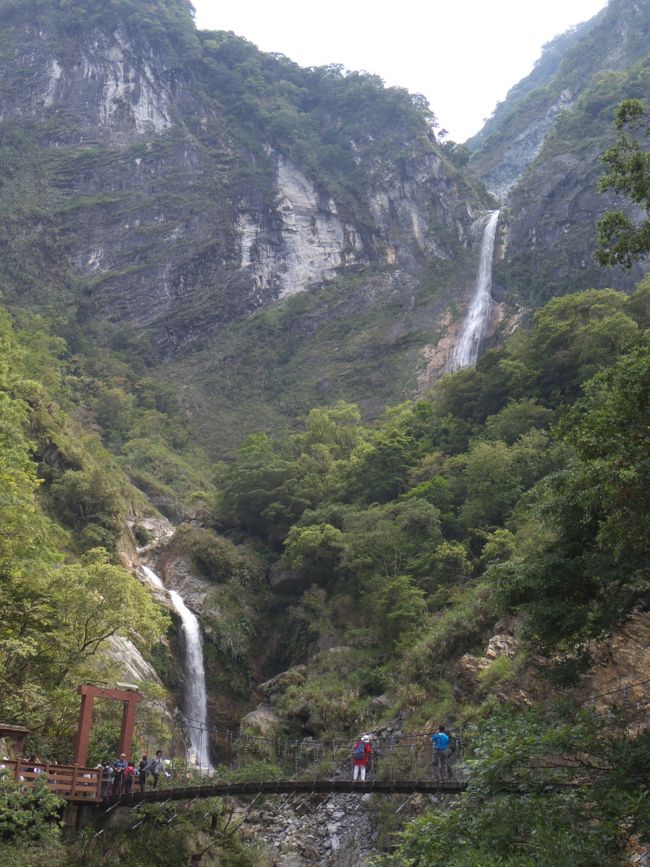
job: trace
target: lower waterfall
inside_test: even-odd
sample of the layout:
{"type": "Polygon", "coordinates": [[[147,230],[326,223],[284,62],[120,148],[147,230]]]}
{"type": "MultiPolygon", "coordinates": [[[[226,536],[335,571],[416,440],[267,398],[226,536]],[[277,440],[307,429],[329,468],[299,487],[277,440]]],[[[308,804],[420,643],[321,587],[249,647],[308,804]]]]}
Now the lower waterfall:
{"type": "Polygon", "coordinates": [[[212,770],[209,749],[207,698],[202,638],[199,621],[194,613],[188,608],[183,599],[176,591],[165,588],[159,576],[148,567],[142,566],[142,572],[153,587],[165,591],[181,619],[185,641],[184,714],[187,722],[191,746],[197,766],[204,770],[212,770]]]}
{"type": "Polygon", "coordinates": [[[492,265],[497,226],[500,210],[491,212],[484,231],[481,249],[479,269],[476,284],[475,294],[464,322],[460,337],[448,366],[451,372],[466,367],[475,366],[481,345],[488,324],[492,302],[491,292],[492,284],[492,265]]]}

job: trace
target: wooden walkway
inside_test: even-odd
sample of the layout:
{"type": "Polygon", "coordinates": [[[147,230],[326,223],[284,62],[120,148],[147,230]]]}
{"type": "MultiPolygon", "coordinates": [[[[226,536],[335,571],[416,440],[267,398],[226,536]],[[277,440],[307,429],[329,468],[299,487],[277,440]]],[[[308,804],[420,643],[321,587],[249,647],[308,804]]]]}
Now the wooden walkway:
{"type": "Polygon", "coordinates": [[[50,763],[39,763],[23,759],[17,761],[5,759],[0,762],[0,773],[3,771],[20,784],[30,788],[38,784],[47,784],[48,790],[73,803],[90,804],[101,804],[101,771],[95,768],[90,768],[73,765],[58,765],[50,763]]]}
{"type": "Polygon", "coordinates": [[[451,781],[443,783],[431,781],[414,780],[353,782],[349,780],[282,780],[262,782],[223,783],[177,788],[152,789],[143,793],[135,792],[129,795],[110,797],[103,802],[107,806],[134,806],[141,803],[187,800],[199,798],[264,794],[289,794],[293,793],[318,794],[344,793],[361,795],[366,794],[459,794],[465,790],[467,783],[451,781]]]}

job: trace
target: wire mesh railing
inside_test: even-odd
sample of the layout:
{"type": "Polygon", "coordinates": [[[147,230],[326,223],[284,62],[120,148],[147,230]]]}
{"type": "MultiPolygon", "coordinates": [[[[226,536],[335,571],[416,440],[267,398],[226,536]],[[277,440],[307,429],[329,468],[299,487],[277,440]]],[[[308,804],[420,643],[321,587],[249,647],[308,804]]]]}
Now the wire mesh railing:
{"type": "MultiPolygon", "coordinates": [[[[172,747],[165,756],[165,771],[156,783],[161,788],[198,785],[211,782],[273,782],[279,780],[309,781],[324,780],[337,781],[352,779],[354,763],[353,752],[354,741],[346,737],[321,740],[311,737],[296,738],[259,736],[234,730],[204,726],[192,720],[184,720],[178,723],[171,741],[172,747]],[[209,744],[213,758],[213,765],[210,769],[200,767],[194,760],[190,742],[199,743],[205,738],[209,744]],[[194,736],[190,738],[190,728],[194,736]]],[[[366,781],[424,781],[434,779],[432,732],[412,733],[381,731],[369,734],[371,751],[366,769],[366,781]]],[[[463,759],[464,743],[461,732],[452,732],[446,765],[436,775],[442,781],[461,781],[466,777],[463,759]]]]}
{"type": "MultiPolygon", "coordinates": [[[[162,742],[164,746],[165,770],[156,782],[156,787],[162,789],[193,787],[215,783],[273,782],[281,780],[338,782],[353,779],[353,738],[318,739],[313,737],[292,738],[257,735],[241,730],[209,725],[179,716],[175,717],[164,733],[154,734],[145,704],[139,711],[136,727],[138,745],[151,758],[162,742]],[[201,768],[191,744],[207,744],[212,757],[212,768],[201,768]]],[[[469,777],[464,755],[472,753],[471,734],[459,728],[451,731],[451,744],[443,771],[433,767],[432,732],[407,733],[394,729],[385,728],[369,733],[372,751],[365,778],[372,782],[426,781],[465,782],[469,777]]],[[[650,702],[646,698],[649,679],[623,685],[617,689],[591,696],[581,704],[593,711],[595,718],[616,718],[620,730],[635,735],[650,727],[650,702]]],[[[134,780],[133,792],[138,792],[141,781],[149,791],[154,781],[150,774],[144,781],[134,780]]]]}

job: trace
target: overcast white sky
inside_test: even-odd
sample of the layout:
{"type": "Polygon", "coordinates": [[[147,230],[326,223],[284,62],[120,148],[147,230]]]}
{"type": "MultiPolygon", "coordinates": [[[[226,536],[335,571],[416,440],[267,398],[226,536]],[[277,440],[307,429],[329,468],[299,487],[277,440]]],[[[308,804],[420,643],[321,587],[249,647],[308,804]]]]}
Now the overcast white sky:
{"type": "Polygon", "coordinates": [[[348,69],[364,70],[380,75],[388,85],[398,85],[426,96],[440,123],[455,141],[463,141],[476,132],[510,88],[530,71],[545,42],[574,25],[590,18],[606,5],[606,0],[427,0],[330,0],[312,3],[308,0],[192,0],[197,11],[196,22],[200,29],[231,30],[266,51],[283,53],[302,66],[342,63],[348,69]]]}

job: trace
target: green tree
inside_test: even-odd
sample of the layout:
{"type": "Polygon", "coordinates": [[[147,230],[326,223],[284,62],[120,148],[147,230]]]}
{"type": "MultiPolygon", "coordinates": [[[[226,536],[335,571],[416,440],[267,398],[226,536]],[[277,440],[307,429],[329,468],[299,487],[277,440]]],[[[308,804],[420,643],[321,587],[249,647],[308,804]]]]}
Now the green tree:
{"type": "Polygon", "coordinates": [[[425,500],[412,499],[401,502],[391,503],[381,506],[374,506],[362,512],[351,513],[345,518],[343,539],[345,548],[341,562],[342,568],[358,576],[380,575],[385,579],[392,579],[409,572],[415,558],[427,551],[433,551],[441,539],[438,510],[425,500]]]}
{"type": "Polygon", "coordinates": [[[336,459],[347,458],[360,439],[362,429],[360,424],[361,416],[358,406],[340,401],[331,407],[311,409],[307,418],[305,434],[295,436],[295,442],[304,450],[316,445],[324,445],[332,457],[336,459]]]}
{"type": "Polygon", "coordinates": [[[286,444],[286,454],[278,450],[266,434],[256,434],[247,438],[239,453],[238,460],[230,466],[222,466],[218,473],[220,494],[217,509],[219,515],[229,522],[233,521],[253,533],[266,538],[276,546],[280,546],[291,526],[301,517],[305,510],[316,506],[323,498],[332,462],[326,449],[316,449],[315,453],[298,451],[297,456],[291,454],[291,444],[286,444]]]}
{"type": "Polygon", "coordinates": [[[397,428],[388,427],[373,431],[366,441],[359,444],[353,451],[345,468],[345,486],[347,494],[353,499],[365,503],[384,503],[395,498],[406,489],[409,471],[417,461],[417,451],[415,439],[407,433],[397,428]]]}
{"type": "Polygon", "coordinates": [[[18,843],[27,848],[30,844],[37,843],[44,847],[56,842],[60,836],[61,824],[60,816],[64,801],[50,790],[45,782],[30,789],[26,789],[9,777],[7,773],[0,770],[0,860],[2,860],[2,844],[18,843]]]}
{"type": "Polygon", "coordinates": [[[53,571],[49,589],[53,606],[48,665],[54,682],[61,683],[74,671],[78,672],[89,659],[94,656],[111,636],[122,635],[148,647],[164,634],[168,620],[147,589],[132,575],[121,567],[109,564],[106,551],[94,548],[81,558],[79,563],[64,566],[53,571]]]}
{"type": "MultiPolygon", "coordinates": [[[[626,196],[633,202],[650,212],[650,150],[647,141],[650,136],[650,112],[639,99],[626,99],[618,107],[615,118],[615,126],[619,133],[616,143],[603,154],[602,159],[609,169],[599,182],[601,191],[611,189],[626,196]]],[[[596,254],[601,265],[621,265],[629,269],[636,260],[644,258],[650,251],[650,218],[646,217],[639,226],[626,214],[619,210],[606,213],[598,225],[598,238],[600,247],[596,254]]]]}
{"type": "Polygon", "coordinates": [[[524,628],[529,637],[548,648],[579,646],[614,626],[635,607],[650,603],[650,428],[650,346],[647,337],[638,347],[590,381],[585,394],[562,424],[563,437],[577,452],[567,468],[542,482],[541,496],[533,506],[546,539],[528,558],[493,567],[488,574],[495,583],[498,596],[508,609],[525,613],[524,628]]]}
{"type": "MultiPolygon", "coordinates": [[[[432,580],[434,589],[436,585],[459,582],[467,578],[471,572],[471,565],[465,546],[459,542],[442,541],[435,549],[432,554],[425,559],[428,574],[432,580]]],[[[420,558],[421,563],[424,558],[420,558]]]]}
{"type": "Polygon", "coordinates": [[[426,610],[426,604],[424,591],[415,585],[412,579],[406,575],[399,575],[386,582],[377,583],[377,591],[372,597],[378,622],[383,623],[382,634],[382,642],[394,645],[397,649],[404,640],[408,642],[413,632],[421,629],[423,620],[426,610]]]}
{"type": "Polygon", "coordinates": [[[521,482],[513,466],[513,455],[504,442],[478,442],[467,455],[463,480],[467,495],[464,503],[460,510],[460,519],[466,528],[475,528],[501,524],[512,509],[522,493],[521,482]]]}
{"type": "Polygon", "coordinates": [[[413,821],[406,829],[396,855],[379,861],[384,865],[420,867],[532,867],[551,864],[555,867],[604,867],[624,861],[626,847],[635,834],[647,835],[650,807],[644,788],[650,766],[650,740],[647,733],[637,738],[628,733],[625,721],[604,719],[582,709],[569,707],[530,711],[524,714],[492,708],[490,714],[466,732],[466,743],[472,745],[467,791],[452,803],[413,821]]]}
{"type": "Polygon", "coordinates": [[[119,518],[121,507],[118,488],[113,477],[109,476],[105,467],[95,466],[88,470],[66,470],[51,486],[50,495],[56,515],[65,524],[77,531],[83,548],[104,547],[110,550],[114,550],[120,530],[119,518]]]}
{"type": "Polygon", "coordinates": [[[344,547],[342,531],[328,523],[310,525],[305,527],[295,526],[291,528],[285,542],[285,552],[283,559],[290,568],[303,572],[315,581],[331,580],[336,574],[344,547]]]}
{"type": "Polygon", "coordinates": [[[591,289],[552,300],[535,313],[534,326],[531,332],[518,338],[515,344],[529,366],[535,369],[534,390],[546,405],[552,407],[561,403],[575,400],[579,394],[581,384],[634,345],[640,334],[638,324],[626,312],[628,301],[626,294],[610,289],[597,290],[591,289]]]}
{"type": "Polygon", "coordinates": [[[486,431],[490,438],[502,440],[510,445],[523,434],[534,428],[547,428],[552,422],[554,415],[553,411],[539,405],[535,398],[523,398],[517,401],[511,401],[496,414],[488,417],[486,421],[486,431]]]}

